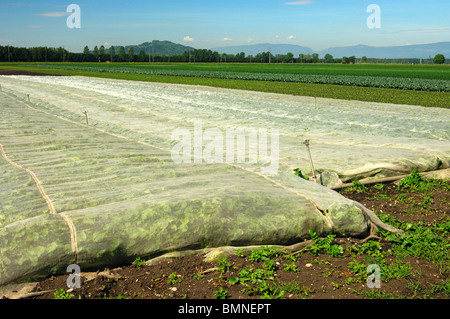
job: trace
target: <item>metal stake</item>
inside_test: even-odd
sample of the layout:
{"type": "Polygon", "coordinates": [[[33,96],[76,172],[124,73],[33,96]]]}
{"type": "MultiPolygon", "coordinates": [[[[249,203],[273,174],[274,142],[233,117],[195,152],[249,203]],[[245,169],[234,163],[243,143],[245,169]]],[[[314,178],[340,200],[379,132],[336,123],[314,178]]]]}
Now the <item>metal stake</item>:
{"type": "Polygon", "coordinates": [[[89,125],[87,111],[82,112],[85,114],[86,120],[87,125],[89,125]]]}
{"type": "Polygon", "coordinates": [[[313,175],[313,179],[315,183],[317,182],[316,177],[315,171],[310,150],[309,146],[310,144],[309,145],[310,140],[305,140],[303,144],[305,144],[306,147],[308,152],[311,166],[313,175]]]}

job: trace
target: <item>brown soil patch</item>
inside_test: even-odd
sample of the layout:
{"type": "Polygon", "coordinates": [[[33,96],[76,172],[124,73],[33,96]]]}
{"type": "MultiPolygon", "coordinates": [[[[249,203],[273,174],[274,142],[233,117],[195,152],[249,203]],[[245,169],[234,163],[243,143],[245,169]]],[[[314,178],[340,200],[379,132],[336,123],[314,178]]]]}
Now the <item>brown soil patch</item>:
{"type": "Polygon", "coordinates": [[[61,75],[43,73],[27,71],[19,70],[4,69],[0,69],[0,75],[18,75],[37,76],[59,76],[61,75]]]}

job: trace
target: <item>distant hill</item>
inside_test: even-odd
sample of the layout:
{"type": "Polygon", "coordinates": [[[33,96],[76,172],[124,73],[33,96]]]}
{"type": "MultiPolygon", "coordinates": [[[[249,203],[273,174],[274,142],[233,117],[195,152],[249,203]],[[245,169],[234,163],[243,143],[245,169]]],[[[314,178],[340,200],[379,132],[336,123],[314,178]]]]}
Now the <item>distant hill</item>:
{"type": "MultiPolygon", "coordinates": [[[[338,58],[354,56],[358,58],[365,56],[368,58],[390,58],[394,59],[407,58],[421,58],[426,59],[440,53],[447,57],[450,57],[450,42],[440,42],[438,43],[409,45],[401,46],[393,46],[377,47],[364,45],[360,45],[340,47],[331,47],[324,50],[315,51],[308,47],[290,44],[274,44],[266,43],[250,45],[219,47],[212,48],[209,50],[229,54],[236,54],[244,52],[246,56],[251,55],[255,56],[259,53],[271,51],[272,55],[292,53],[297,57],[300,53],[307,54],[318,53],[321,58],[326,54],[331,54],[334,58],[338,58]]],[[[129,48],[133,48],[137,56],[142,49],[147,54],[151,52],[156,55],[181,55],[186,51],[195,50],[195,48],[167,41],[154,40],[151,42],[147,42],[137,45],[126,45],[124,50],[128,53],[129,48]]],[[[116,53],[121,45],[115,45],[116,53]]],[[[110,51],[106,49],[106,54],[110,51]]]]}
{"type": "Polygon", "coordinates": [[[275,55],[278,54],[285,54],[290,52],[297,56],[301,53],[306,54],[311,54],[315,52],[310,48],[298,45],[286,44],[274,44],[264,43],[262,44],[246,45],[238,46],[220,47],[212,48],[211,51],[216,51],[220,53],[233,54],[237,54],[243,52],[247,55],[257,55],[258,53],[267,52],[270,50],[271,54],[275,55]]]}
{"type": "Polygon", "coordinates": [[[440,43],[423,44],[413,45],[397,46],[375,47],[363,45],[350,46],[346,47],[336,47],[323,50],[318,53],[322,56],[328,53],[335,57],[352,56],[360,57],[365,56],[369,58],[426,58],[433,57],[437,54],[440,53],[447,57],[450,56],[450,42],[438,42],[440,43]]]}
{"type": "MultiPolygon", "coordinates": [[[[141,44],[137,45],[130,45],[124,46],[126,54],[130,48],[132,48],[137,56],[142,49],[147,54],[151,53],[157,55],[182,55],[185,51],[194,50],[194,48],[175,43],[168,41],[164,41],[154,40],[151,42],[145,42],[141,44]]],[[[114,45],[117,54],[119,47],[122,45],[114,45]]],[[[109,52],[109,50],[106,51],[109,52]]]]}
{"type": "Polygon", "coordinates": [[[220,53],[236,54],[242,52],[248,55],[255,55],[262,52],[268,52],[270,48],[272,55],[281,54],[292,53],[296,56],[301,53],[305,54],[318,53],[322,57],[327,53],[332,55],[336,58],[341,58],[345,56],[353,56],[360,57],[365,56],[369,58],[426,58],[433,57],[439,53],[450,56],[450,42],[440,42],[438,43],[398,46],[374,47],[373,46],[361,45],[341,47],[333,47],[323,50],[315,51],[310,48],[298,45],[284,44],[271,44],[267,43],[261,44],[236,46],[222,47],[218,47],[211,49],[220,53]]]}

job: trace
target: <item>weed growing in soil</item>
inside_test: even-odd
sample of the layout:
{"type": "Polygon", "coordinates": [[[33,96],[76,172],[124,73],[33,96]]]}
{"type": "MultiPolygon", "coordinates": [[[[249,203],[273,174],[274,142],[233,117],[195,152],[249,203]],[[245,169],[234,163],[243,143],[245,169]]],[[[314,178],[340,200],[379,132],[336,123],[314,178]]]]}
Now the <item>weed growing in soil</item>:
{"type": "Polygon", "coordinates": [[[309,247],[309,249],[314,255],[318,256],[319,254],[324,252],[334,257],[340,257],[343,252],[343,250],[342,246],[336,244],[332,244],[333,241],[336,236],[334,235],[329,235],[325,238],[323,239],[319,238],[315,232],[311,230],[310,229],[309,233],[311,237],[314,241],[313,245],[309,247]]]}
{"type": "Polygon", "coordinates": [[[60,288],[54,293],[54,299],[70,299],[74,297],[75,297],[75,295],[67,292],[64,289],[60,288]]]}

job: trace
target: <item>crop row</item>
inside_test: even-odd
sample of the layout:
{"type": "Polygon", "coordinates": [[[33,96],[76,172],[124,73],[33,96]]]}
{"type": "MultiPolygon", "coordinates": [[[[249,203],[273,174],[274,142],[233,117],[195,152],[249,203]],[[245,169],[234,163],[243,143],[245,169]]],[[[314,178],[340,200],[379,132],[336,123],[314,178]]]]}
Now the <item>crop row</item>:
{"type": "Polygon", "coordinates": [[[399,89],[405,90],[426,91],[450,92],[450,81],[443,80],[408,78],[370,76],[340,75],[306,74],[268,73],[235,72],[217,71],[181,70],[139,68],[133,67],[103,67],[72,65],[40,65],[40,67],[55,69],[75,70],[97,72],[158,75],[171,76],[177,76],[203,78],[211,78],[241,80],[269,81],[280,82],[291,82],[321,84],[327,84],[366,87],[399,89]]]}

